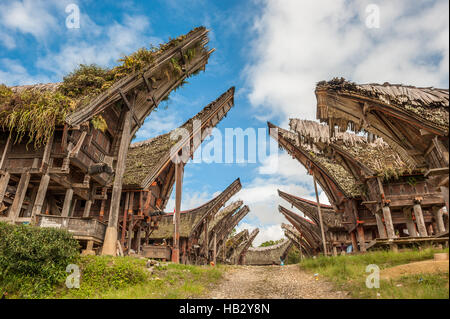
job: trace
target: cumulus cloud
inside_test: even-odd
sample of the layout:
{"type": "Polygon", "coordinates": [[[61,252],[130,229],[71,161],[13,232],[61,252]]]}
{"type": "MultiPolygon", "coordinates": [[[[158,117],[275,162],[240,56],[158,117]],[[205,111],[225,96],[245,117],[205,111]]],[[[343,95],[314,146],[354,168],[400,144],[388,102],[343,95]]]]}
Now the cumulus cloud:
{"type": "Polygon", "coordinates": [[[24,33],[33,35],[38,38],[42,38],[48,34],[50,30],[56,28],[57,24],[57,20],[48,10],[47,4],[44,1],[28,0],[22,1],[11,1],[6,4],[0,5],[0,18],[1,24],[7,28],[24,33]]]}
{"type": "Polygon", "coordinates": [[[371,1],[324,0],[320,1],[265,0],[263,14],[255,20],[253,30],[256,36],[252,46],[253,50],[252,61],[248,64],[245,72],[250,90],[248,96],[252,106],[264,109],[266,118],[279,116],[282,121],[287,117],[299,117],[313,119],[315,115],[315,103],[314,88],[316,82],[336,76],[342,76],[357,82],[387,82],[402,83],[423,86],[448,87],[448,31],[448,1],[425,1],[417,5],[412,6],[410,1],[377,1],[380,11],[380,28],[368,28],[365,23],[367,16],[365,9],[371,1]]]}

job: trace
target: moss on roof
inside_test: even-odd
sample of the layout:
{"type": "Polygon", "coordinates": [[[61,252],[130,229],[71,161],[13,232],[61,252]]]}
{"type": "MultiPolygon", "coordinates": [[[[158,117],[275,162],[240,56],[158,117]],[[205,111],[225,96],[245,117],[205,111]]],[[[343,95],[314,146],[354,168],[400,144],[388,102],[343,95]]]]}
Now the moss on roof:
{"type": "Polygon", "coordinates": [[[334,179],[336,183],[348,197],[357,197],[361,195],[360,187],[356,183],[356,181],[352,175],[348,172],[339,164],[334,162],[324,155],[314,151],[309,145],[300,142],[297,134],[293,132],[278,128],[279,133],[287,140],[300,149],[314,162],[322,168],[330,177],[334,179]]]}
{"type": "Polygon", "coordinates": [[[388,83],[380,84],[358,84],[348,81],[343,78],[335,78],[330,81],[322,81],[317,83],[316,90],[327,90],[342,93],[351,93],[365,97],[377,99],[384,104],[394,106],[402,109],[429,122],[434,125],[448,132],[449,120],[449,90],[429,87],[419,87],[388,83]]]}
{"type": "Polygon", "coordinates": [[[176,132],[181,132],[182,130],[186,130],[190,133],[192,133],[194,121],[206,118],[214,107],[215,103],[219,101],[227,94],[234,92],[234,88],[231,88],[217,99],[209,104],[193,117],[185,122],[183,125],[167,133],[142,142],[135,143],[130,146],[127,157],[126,169],[124,174],[123,181],[124,185],[136,187],[140,187],[148,175],[154,174],[164,165],[170,154],[171,148],[177,144],[183,137],[176,132]],[[175,140],[171,138],[171,134],[179,137],[175,140]]]}
{"type": "MultiPolygon", "coordinates": [[[[0,127],[16,133],[15,141],[20,141],[26,136],[37,148],[53,134],[55,127],[64,124],[66,116],[75,110],[86,106],[92,99],[108,89],[119,80],[135,72],[143,71],[151,67],[157,58],[166,51],[176,46],[194,32],[205,29],[204,27],[199,27],[164,44],[160,44],[159,47],[142,48],[133,53],[118,60],[119,65],[110,69],[102,68],[95,65],[81,65],[74,71],[66,76],[61,83],[55,83],[10,87],[0,84],[0,127]]],[[[205,50],[202,43],[198,43],[194,48],[186,51],[183,58],[188,61],[201,50],[205,50]]],[[[164,72],[182,73],[179,63],[175,58],[169,62],[170,70],[164,72]]]]}
{"type": "Polygon", "coordinates": [[[316,152],[320,152],[327,156],[331,156],[331,151],[326,149],[328,145],[334,146],[347,153],[352,158],[358,161],[378,175],[385,178],[397,177],[404,174],[409,174],[413,171],[414,166],[403,161],[397,152],[396,152],[386,143],[380,137],[372,142],[365,136],[361,136],[347,132],[336,132],[334,136],[330,138],[328,125],[324,124],[320,124],[314,121],[295,119],[290,119],[290,128],[298,134],[302,143],[309,144],[314,144],[316,152]]]}

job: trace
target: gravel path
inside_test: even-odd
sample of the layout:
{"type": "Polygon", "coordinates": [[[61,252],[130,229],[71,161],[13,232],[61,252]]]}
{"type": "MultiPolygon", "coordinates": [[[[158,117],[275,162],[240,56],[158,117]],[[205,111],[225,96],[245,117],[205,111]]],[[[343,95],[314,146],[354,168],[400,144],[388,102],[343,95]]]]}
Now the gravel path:
{"type": "Polygon", "coordinates": [[[251,298],[260,299],[338,299],[349,298],[346,292],[334,290],[332,284],[323,280],[319,276],[319,280],[316,280],[313,275],[300,269],[298,265],[289,265],[285,266],[233,266],[225,273],[223,281],[211,291],[208,298],[219,299],[228,299],[232,298],[241,299],[249,299],[251,298]]]}

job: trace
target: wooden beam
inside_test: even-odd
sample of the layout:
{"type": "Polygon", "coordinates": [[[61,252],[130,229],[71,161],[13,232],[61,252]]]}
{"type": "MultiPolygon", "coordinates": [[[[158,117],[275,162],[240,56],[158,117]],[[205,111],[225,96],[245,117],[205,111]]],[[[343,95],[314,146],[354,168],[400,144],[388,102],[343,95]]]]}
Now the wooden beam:
{"type": "Polygon", "coordinates": [[[4,199],[4,197],[10,178],[10,174],[7,170],[7,172],[3,173],[0,179],[0,205],[1,205],[4,199]]]}
{"type": "MultiPolygon", "coordinates": [[[[11,135],[8,135],[7,141],[6,142],[5,147],[3,151],[2,156],[0,160],[0,170],[4,169],[3,168],[4,163],[6,158],[6,156],[9,150],[10,146],[11,135]]],[[[1,204],[1,200],[0,202],[1,204]]]]}
{"type": "Polygon", "coordinates": [[[416,199],[413,208],[417,226],[419,231],[419,235],[422,237],[426,237],[428,236],[424,219],[422,209],[420,204],[421,200],[420,199],[416,199]]]}
{"type": "Polygon", "coordinates": [[[119,149],[114,181],[112,192],[111,203],[108,224],[103,245],[102,255],[109,255],[116,256],[117,236],[117,225],[120,206],[120,200],[122,193],[122,186],[123,176],[125,169],[127,153],[130,142],[130,130],[131,128],[130,111],[126,111],[124,118],[124,123],[119,149]]]}
{"type": "Polygon", "coordinates": [[[313,175],[314,185],[315,192],[316,196],[317,206],[319,217],[320,227],[324,253],[325,257],[327,255],[327,251],[326,238],[325,238],[323,222],[322,215],[319,198],[317,187],[317,185],[315,175],[313,175]]]}
{"type": "Polygon", "coordinates": [[[22,174],[18,185],[16,191],[12,205],[11,204],[9,215],[12,220],[13,224],[19,216],[22,206],[24,198],[26,194],[31,174],[28,172],[22,174]]]}
{"type": "Polygon", "coordinates": [[[172,255],[172,262],[179,263],[179,251],[180,229],[179,231],[180,223],[180,213],[182,194],[182,184],[184,172],[184,165],[180,159],[180,162],[175,164],[175,178],[176,188],[175,201],[174,224],[173,246],[172,255]]]}
{"type": "Polygon", "coordinates": [[[69,216],[69,212],[72,201],[73,194],[74,192],[72,188],[68,188],[66,191],[63,207],[61,214],[62,217],[67,217],[69,216]]]}
{"type": "Polygon", "coordinates": [[[41,179],[35,202],[33,206],[32,215],[31,217],[33,222],[37,214],[41,214],[42,209],[43,205],[46,195],[48,186],[50,179],[50,175],[48,174],[44,174],[41,179]]]}

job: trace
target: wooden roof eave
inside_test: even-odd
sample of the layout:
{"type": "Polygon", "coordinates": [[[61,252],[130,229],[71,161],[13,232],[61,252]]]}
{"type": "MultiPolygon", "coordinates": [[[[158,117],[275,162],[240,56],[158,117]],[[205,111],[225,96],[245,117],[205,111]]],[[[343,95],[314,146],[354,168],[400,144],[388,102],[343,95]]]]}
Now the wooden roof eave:
{"type": "MultiPolygon", "coordinates": [[[[181,50],[201,40],[204,47],[207,42],[207,36],[208,30],[204,28],[200,28],[197,31],[190,35],[175,47],[168,50],[158,57],[156,62],[145,71],[137,71],[116,82],[112,87],[98,96],[86,106],[78,110],[67,116],[66,121],[70,126],[78,125],[100,113],[115,102],[123,98],[119,92],[127,93],[144,84],[143,74],[145,78],[149,78],[151,74],[167,63],[169,63],[171,58],[181,50]]],[[[196,69],[192,68],[184,74],[190,74],[196,71],[199,67],[198,61],[201,61],[201,65],[205,65],[208,58],[211,52],[205,52],[205,54],[196,59],[195,64],[196,69]]]]}
{"type": "MultiPolygon", "coordinates": [[[[425,120],[417,114],[408,111],[401,107],[391,104],[386,103],[374,97],[368,97],[366,96],[348,92],[337,92],[328,94],[335,94],[359,102],[368,103],[371,109],[379,110],[384,113],[415,126],[416,126],[438,136],[444,136],[448,135],[448,131],[444,130],[435,124],[425,120]]],[[[316,92],[316,96],[320,90],[316,92]]]]}
{"type": "Polygon", "coordinates": [[[289,218],[288,220],[296,227],[298,227],[298,231],[303,234],[308,234],[311,238],[312,239],[320,245],[321,241],[322,243],[321,237],[319,233],[319,229],[317,225],[313,224],[312,224],[291,211],[281,206],[279,206],[279,212],[283,214],[285,217],[289,218]]]}
{"type": "MultiPolygon", "coordinates": [[[[177,147],[174,151],[160,159],[159,163],[156,168],[153,172],[149,173],[140,186],[143,189],[147,189],[166,168],[170,165],[174,165],[172,160],[180,150],[192,141],[197,134],[207,128],[211,120],[214,116],[218,115],[219,111],[222,110],[223,114],[216,124],[222,120],[233,106],[234,104],[234,86],[226,92],[217,100],[213,102],[213,108],[204,119],[202,119],[201,127],[196,129],[195,131],[191,130],[189,133],[189,137],[186,137],[177,143],[177,147]]],[[[195,152],[195,146],[190,149],[191,155],[195,152]]],[[[204,140],[203,136],[201,142],[204,140]]],[[[197,148],[200,145],[196,145],[197,148]]]]}
{"type": "Polygon", "coordinates": [[[203,223],[203,219],[209,217],[213,214],[217,213],[218,210],[233,196],[238,192],[241,190],[242,186],[238,177],[237,179],[230,184],[225,190],[214,199],[213,198],[214,203],[211,207],[205,214],[202,219],[197,222],[193,227],[189,236],[190,238],[194,232],[197,232],[202,225],[203,223]]]}
{"type": "Polygon", "coordinates": [[[299,148],[283,137],[279,130],[280,128],[268,122],[269,129],[274,128],[278,130],[278,134],[274,136],[273,130],[269,130],[271,136],[276,139],[281,146],[290,154],[296,158],[309,172],[313,171],[318,183],[327,195],[330,200],[331,198],[334,205],[340,205],[345,198],[350,198],[334,179],[320,164],[315,162],[305,151],[299,148]],[[311,165],[309,168],[309,163],[311,165]]]}
{"type": "Polygon", "coordinates": [[[374,107],[371,109],[382,113],[378,113],[369,111],[364,115],[362,105],[358,105],[361,101],[353,99],[348,99],[354,104],[353,106],[347,105],[343,102],[337,103],[339,95],[336,93],[330,93],[325,90],[321,90],[319,95],[316,90],[317,101],[317,118],[322,122],[330,122],[331,118],[340,118],[334,115],[342,116],[350,122],[357,123],[366,123],[364,130],[381,137],[400,155],[405,162],[420,167],[424,165],[423,153],[418,155],[415,147],[412,142],[406,141],[402,132],[399,138],[398,132],[394,132],[395,128],[391,127],[381,118],[379,114],[388,115],[401,120],[411,125],[410,129],[414,129],[418,132],[415,135],[415,141],[425,138],[420,133],[420,129],[424,129],[440,136],[445,136],[446,132],[442,131],[434,131],[429,127],[425,127],[423,122],[415,122],[408,121],[403,117],[400,118],[394,114],[387,111],[388,108],[374,107]],[[352,107],[355,109],[347,110],[348,107],[352,107]],[[333,109],[330,116],[329,108],[333,109]],[[328,110],[326,112],[320,111],[324,109],[328,110]]]}

